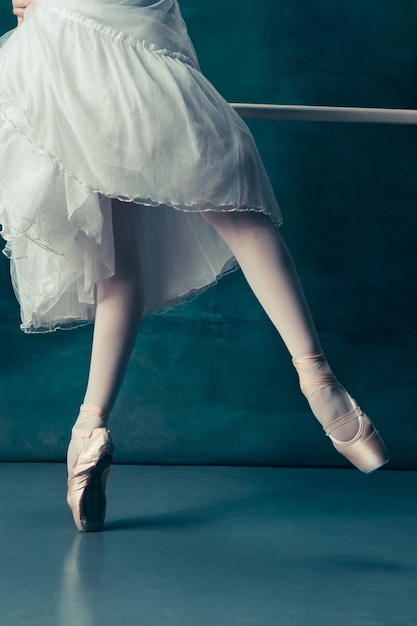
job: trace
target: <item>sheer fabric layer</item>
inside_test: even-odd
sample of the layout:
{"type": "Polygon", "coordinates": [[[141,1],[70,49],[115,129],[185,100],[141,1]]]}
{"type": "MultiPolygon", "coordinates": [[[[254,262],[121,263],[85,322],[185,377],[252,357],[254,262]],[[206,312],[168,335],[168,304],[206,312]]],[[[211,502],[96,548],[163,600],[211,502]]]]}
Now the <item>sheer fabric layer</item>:
{"type": "Polygon", "coordinates": [[[0,59],[0,221],[11,266],[13,285],[21,307],[23,331],[44,332],[94,320],[96,282],[115,273],[110,198],[117,198],[137,204],[140,212],[140,248],[144,267],[146,312],[163,309],[208,286],[235,264],[230,251],[198,212],[208,210],[230,211],[253,210],[268,214],[279,225],[281,218],[274,194],[249,130],[201,73],[176,2],[172,0],[111,0],[38,0],[26,10],[24,25],[3,38],[0,59]]]}

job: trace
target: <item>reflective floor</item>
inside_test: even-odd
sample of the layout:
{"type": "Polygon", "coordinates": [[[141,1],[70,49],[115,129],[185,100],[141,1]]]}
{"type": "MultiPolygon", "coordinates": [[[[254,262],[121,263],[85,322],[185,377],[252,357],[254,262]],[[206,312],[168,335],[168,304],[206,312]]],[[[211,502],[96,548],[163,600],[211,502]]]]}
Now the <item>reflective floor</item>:
{"type": "Polygon", "coordinates": [[[75,532],[65,504],[65,469],[60,464],[1,464],[0,469],[0,557],[1,561],[0,624],[6,626],[42,625],[47,626],[209,626],[417,626],[417,472],[380,471],[368,476],[354,470],[198,467],[113,466],[109,482],[108,522],[104,533],[81,535],[75,532]]]}

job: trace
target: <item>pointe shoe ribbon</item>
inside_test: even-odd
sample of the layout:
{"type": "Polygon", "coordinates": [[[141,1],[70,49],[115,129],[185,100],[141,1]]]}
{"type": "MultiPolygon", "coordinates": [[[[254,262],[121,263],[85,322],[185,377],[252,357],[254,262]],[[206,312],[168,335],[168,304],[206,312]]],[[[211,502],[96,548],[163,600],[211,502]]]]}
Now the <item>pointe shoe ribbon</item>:
{"type": "Polygon", "coordinates": [[[291,359],[300,379],[300,388],[304,396],[307,398],[324,388],[328,386],[333,385],[343,388],[336,377],[331,371],[325,373],[319,370],[326,361],[326,357],[322,351],[315,351],[301,357],[291,359]],[[311,370],[307,369],[315,364],[315,369],[311,370]]]}

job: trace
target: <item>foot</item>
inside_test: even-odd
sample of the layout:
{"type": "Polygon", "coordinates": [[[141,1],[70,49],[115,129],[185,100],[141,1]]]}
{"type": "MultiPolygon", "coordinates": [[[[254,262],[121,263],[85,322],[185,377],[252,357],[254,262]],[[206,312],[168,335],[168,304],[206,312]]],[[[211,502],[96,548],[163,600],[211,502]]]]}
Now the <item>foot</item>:
{"type": "Polygon", "coordinates": [[[339,382],[331,370],[322,351],[315,351],[303,357],[293,359],[293,363],[299,375],[301,390],[309,402],[312,412],[322,425],[326,433],[330,438],[335,448],[359,469],[367,473],[385,464],[389,460],[383,442],[371,421],[339,382]]]}
{"type": "MultiPolygon", "coordinates": [[[[339,417],[352,409],[351,398],[332,372],[322,351],[317,351],[300,358],[294,358],[293,363],[299,375],[301,391],[307,399],[313,413],[325,430],[330,425],[339,417]]],[[[337,426],[333,435],[342,441],[349,441],[357,434],[359,427],[358,419],[353,419],[337,426]]]]}
{"type": "Polygon", "coordinates": [[[73,428],[67,456],[68,466],[68,486],[67,501],[72,513],[76,527],[81,532],[93,532],[102,530],[105,515],[106,505],[105,489],[114,447],[111,439],[110,432],[107,428],[107,418],[102,410],[92,405],[82,405],[78,419],[73,428]]]}

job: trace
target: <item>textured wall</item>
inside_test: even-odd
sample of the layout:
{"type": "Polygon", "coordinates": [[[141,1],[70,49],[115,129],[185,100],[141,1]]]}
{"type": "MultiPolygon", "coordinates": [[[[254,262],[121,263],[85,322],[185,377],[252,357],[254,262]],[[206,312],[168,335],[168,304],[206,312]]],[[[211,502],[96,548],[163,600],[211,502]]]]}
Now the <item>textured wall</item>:
{"type": "MultiPolygon", "coordinates": [[[[254,121],[250,123],[278,196],[286,222],[282,231],[294,254],[327,352],[336,372],[379,426],[389,444],[393,467],[416,467],[416,423],[415,302],[414,269],[416,265],[416,129],[409,127],[254,121]]],[[[303,465],[343,464],[307,411],[284,347],[237,272],[194,302],[172,312],[144,320],[129,372],[114,414],[113,426],[118,461],[160,463],[233,463],[303,465]]],[[[411,0],[334,1],[272,0],[213,0],[210,4],[183,0],[181,5],[205,73],[229,101],[404,107],[417,108],[415,73],[417,62],[417,5],[411,0]]],[[[84,391],[91,328],[39,337],[23,336],[18,329],[18,310],[9,285],[7,259],[0,259],[0,330],[2,335],[0,370],[0,459],[63,459],[69,430],[84,391]]],[[[3,32],[14,23],[3,3],[0,12],[1,28],[3,32]]]]}

